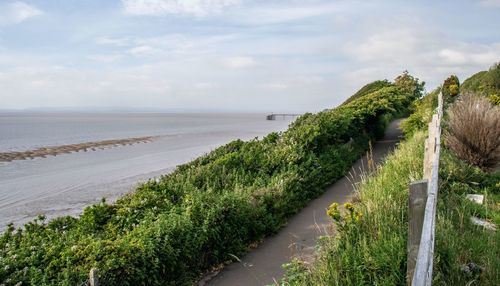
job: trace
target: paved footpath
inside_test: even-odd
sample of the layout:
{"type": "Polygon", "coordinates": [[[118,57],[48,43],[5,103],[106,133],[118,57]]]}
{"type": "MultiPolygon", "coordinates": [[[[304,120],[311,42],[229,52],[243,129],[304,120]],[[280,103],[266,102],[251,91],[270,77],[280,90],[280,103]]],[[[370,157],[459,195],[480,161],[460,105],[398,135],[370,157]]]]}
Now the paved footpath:
{"type": "MultiPolygon", "coordinates": [[[[266,238],[257,248],[240,258],[240,262],[235,262],[227,266],[217,275],[210,280],[206,285],[217,286],[228,286],[267,285],[279,280],[284,273],[281,265],[288,262],[295,256],[310,257],[313,253],[317,238],[325,234],[325,230],[331,228],[332,220],[326,214],[326,210],[333,201],[341,204],[349,200],[353,192],[353,184],[360,181],[360,170],[367,170],[367,158],[363,157],[354,164],[349,175],[339,180],[327,189],[324,194],[310,202],[307,206],[289,220],[288,224],[276,234],[266,238]]],[[[393,150],[401,135],[399,127],[400,120],[395,120],[387,128],[384,138],[376,142],[373,146],[373,158],[376,163],[381,163],[386,155],[393,150]]]]}

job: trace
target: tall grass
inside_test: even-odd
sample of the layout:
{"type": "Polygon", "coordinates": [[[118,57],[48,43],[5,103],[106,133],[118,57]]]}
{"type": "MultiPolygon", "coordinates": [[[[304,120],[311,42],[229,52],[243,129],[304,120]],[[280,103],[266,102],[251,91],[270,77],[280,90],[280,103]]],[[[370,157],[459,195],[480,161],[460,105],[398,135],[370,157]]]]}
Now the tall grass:
{"type": "Polygon", "coordinates": [[[448,114],[447,127],[445,133],[445,141],[448,147],[453,150],[458,157],[486,171],[495,169],[500,162],[500,107],[492,105],[487,98],[473,95],[473,94],[462,95],[449,109],[448,114]]]}

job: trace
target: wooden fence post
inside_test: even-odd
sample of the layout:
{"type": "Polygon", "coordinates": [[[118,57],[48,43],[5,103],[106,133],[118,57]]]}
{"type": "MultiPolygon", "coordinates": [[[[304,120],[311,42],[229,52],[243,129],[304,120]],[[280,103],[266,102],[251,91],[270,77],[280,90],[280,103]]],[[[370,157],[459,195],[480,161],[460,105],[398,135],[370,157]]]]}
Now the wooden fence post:
{"type": "Polygon", "coordinates": [[[89,277],[89,285],[92,286],[99,286],[98,275],[98,270],[97,268],[93,268],[90,270],[89,277]]]}
{"type": "Polygon", "coordinates": [[[427,200],[427,194],[428,180],[424,179],[410,183],[409,188],[409,210],[408,217],[409,221],[408,226],[407,260],[407,284],[410,285],[412,280],[417,258],[421,238],[426,204],[427,200]]]}
{"type": "Polygon", "coordinates": [[[423,178],[429,180],[431,176],[432,166],[435,159],[435,155],[436,147],[437,143],[436,138],[439,121],[437,115],[433,115],[432,120],[428,125],[428,137],[425,141],[424,165],[423,172],[423,178]]]}

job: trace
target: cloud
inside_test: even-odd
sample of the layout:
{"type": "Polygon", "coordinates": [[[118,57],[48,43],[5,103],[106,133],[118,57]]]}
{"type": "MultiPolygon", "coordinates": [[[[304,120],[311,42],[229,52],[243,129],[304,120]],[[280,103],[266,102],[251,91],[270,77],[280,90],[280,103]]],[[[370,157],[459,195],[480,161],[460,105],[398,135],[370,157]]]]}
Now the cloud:
{"type": "Polygon", "coordinates": [[[256,64],[255,60],[251,57],[242,56],[238,57],[233,57],[227,58],[224,60],[224,64],[228,67],[233,68],[247,68],[255,66],[256,64]]]}
{"type": "MultiPolygon", "coordinates": [[[[341,11],[343,8],[341,3],[328,3],[330,2],[323,3],[319,2],[319,3],[304,1],[300,1],[298,2],[293,2],[286,5],[277,5],[273,3],[251,7],[246,7],[246,9],[238,11],[241,13],[236,13],[231,19],[235,22],[252,25],[258,25],[277,24],[297,21],[327,15],[331,16],[337,12],[341,11]]],[[[335,15],[336,18],[339,15],[335,15]]]]}
{"type": "Polygon", "coordinates": [[[400,61],[403,58],[411,57],[420,54],[427,49],[432,47],[434,39],[430,40],[428,34],[424,32],[420,32],[410,28],[390,28],[388,29],[382,28],[382,30],[371,33],[366,37],[363,37],[345,45],[345,51],[358,61],[365,62],[379,62],[383,61],[390,62],[400,61]]]}
{"type": "Polygon", "coordinates": [[[309,85],[320,84],[324,82],[324,78],[319,76],[300,76],[295,79],[295,80],[298,84],[309,85]]]}
{"type": "Polygon", "coordinates": [[[281,82],[272,82],[274,83],[270,83],[263,85],[264,88],[276,91],[280,91],[288,89],[290,87],[286,84],[281,82]]]}
{"type": "Polygon", "coordinates": [[[206,90],[210,90],[218,88],[219,86],[218,84],[211,82],[201,82],[197,83],[193,86],[197,89],[206,90]]]}
{"type": "Polygon", "coordinates": [[[22,22],[30,18],[43,14],[43,12],[35,7],[22,2],[16,1],[18,2],[14,2],[5,4],[0,4],[0,25],[4,25],[17,24],[22,22]]]}
{"type": "Polygon", "coordinates": [[[123,57],[122,55],[117,53],[112,53],[114,54],[98,55],[91,55],[87,56],[87,58],[98,62],[108,63],[116,61],[122,58],[123,57]]]}
{"type": "Polygon", "coordinates": [[[488,65],[494,63],[500,59],[500,43],[489,45],[465,45],[442,49],[439,53],[439,57],[445,62],[449,64],[456,65],[488,65]]]}
{"type": "Polygon", "coordinates": [[[119,37],[115,38],[111,37],[100,37],[96,39],[95,40],[96,44],[103,45],[122,46],[127,46],[131,45],[132,41],[132,39],[128,37],[124,37],[120,38],[119,37]]]}
{"type": "Polygon", "coordinates": [[[198,16],[206,16],[209,14],[221,12],[224,8],[240,4],[240,0],[122,0],[125,13],[132,15],[148,15],[159,16],[169,14],[184,14],[198,16]]]}
{"type": "Polygon", "coordinates": [[[455,74],[462,80],[468,77],[471,73],[486,69],[492,64],[500,59],[500,42],[483,43],[461,40],[449,37],[430,27],[425,28],[400,24],[398,28],[381,26],[366,30],[363,34],[344,46],[344,51],[353,61],[341,76],[345,79],[344,84],[350,85],[353,91],[364,83],[381,78],[393,79],[396,75],[406,70],[427,82],[428,89],[441,83],[449,74],[455,74]]]}
{"type": "Polygon", "coordinates": [[[161,51],[150,46],[144,45],[141,46],[138,46],[133,48],[129,50],[129,53],[135,56],[144,56],[156,54],[160,52],[161,51]]]}

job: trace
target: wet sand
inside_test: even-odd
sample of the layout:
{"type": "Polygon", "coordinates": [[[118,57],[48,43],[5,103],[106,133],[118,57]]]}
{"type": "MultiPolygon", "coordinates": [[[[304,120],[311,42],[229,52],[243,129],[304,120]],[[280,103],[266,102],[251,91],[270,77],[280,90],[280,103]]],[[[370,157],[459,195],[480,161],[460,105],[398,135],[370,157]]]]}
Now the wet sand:
{"type": "Polygon", "coordinates": [[[38,158],[44,158],[47,156],[54,156],[69,153],[83,151],[102,149],[106,148],[144,143],[150,142],[163,136],[146,136],[144,137],[137,137],[121,139],[107,140],[74,144],[55,146],[43,147],[31,150],[23,151],[4,152],[0,152],[0,162],[8,162],[16,160],[22,160],[38,158]]]}

